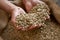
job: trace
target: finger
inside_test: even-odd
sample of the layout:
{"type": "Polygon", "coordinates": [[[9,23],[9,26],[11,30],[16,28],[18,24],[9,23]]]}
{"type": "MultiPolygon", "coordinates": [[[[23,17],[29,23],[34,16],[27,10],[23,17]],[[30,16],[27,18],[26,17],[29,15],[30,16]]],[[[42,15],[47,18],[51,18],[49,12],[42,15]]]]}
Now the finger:
{"type": "Polygon", "coordinates": [[[29,1],[24,0],[23,2],[28,13],[30,11],[32,7],[32,3],[29,1]]]}
{"type": "Polygon", "coordinates": [[[42,17],[46,20],[50,19],[50,16],[48,15],[44,17],[42,17]]]}
{"type": "Polygon", "coordinates": [[[17,30],[21,30],[22,28],[22,26],[15,26],[17,30]]]}
{"type": "Polygon", "coordinates": [[[32,8],[32,4],[29,2],[28,1],[25,5],[27,12],[29,12],[32,8]]]}
{"type": "Polygon", "coordinates": [[[24,31],[28,30],[24,28],[24,27],[20,30],[24,31]]]}
{"type": "Polygon", "coordinates": [[[33,5],[34,6],[38,3],[40,3],[38,1],[40,0],[31,0],[31,2],[33,5]]]}
{"type": "Polygon", "coordinates": [[[51,16],[47,15],[46,19],[50,19],[50,17],[51,16]]]}
{"type": "Polygon", "coordinates": [[[41,24],[37,25],[33,25],[27,30],[30,30],[41,27],[43,25],[41,24]]]}
{"type": "Polygon", "coordinates": [[[32,26],[27,30],[31,30],[37,27],[38,26],[32,26]]]}

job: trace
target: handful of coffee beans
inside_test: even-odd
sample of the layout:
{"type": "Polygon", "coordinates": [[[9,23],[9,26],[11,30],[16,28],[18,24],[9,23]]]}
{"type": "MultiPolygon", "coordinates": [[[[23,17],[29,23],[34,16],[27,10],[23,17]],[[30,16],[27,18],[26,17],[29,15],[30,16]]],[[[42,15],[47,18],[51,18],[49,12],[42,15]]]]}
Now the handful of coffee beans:
{"type": "Polygon", "coordinates": [[[47,18],[48,19],[49,19],[49,15],[50,15],[49,11],[50,11],[47,5],[43,2],[40,3],[33,7],[29,13],[20,13],[20,15],[17,15],[16,18],[16,25],[19,26],[24,27],[22,28],[27,28],[33,25],[38,26],[36,25],[40,26],[40,24],[44,25],[47,18]]]}

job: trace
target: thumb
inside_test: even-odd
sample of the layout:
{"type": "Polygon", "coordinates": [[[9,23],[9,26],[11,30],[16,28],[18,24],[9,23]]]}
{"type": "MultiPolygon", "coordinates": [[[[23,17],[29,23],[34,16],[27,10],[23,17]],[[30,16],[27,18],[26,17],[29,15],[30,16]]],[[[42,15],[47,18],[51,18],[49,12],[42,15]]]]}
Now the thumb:
{"type": "Polygon", "coordinates": [[[23,2],[25,6],[27,12],[29,12],[33,6],[31,2],[32,1],[27,1],[23,0],[23,2]]]}

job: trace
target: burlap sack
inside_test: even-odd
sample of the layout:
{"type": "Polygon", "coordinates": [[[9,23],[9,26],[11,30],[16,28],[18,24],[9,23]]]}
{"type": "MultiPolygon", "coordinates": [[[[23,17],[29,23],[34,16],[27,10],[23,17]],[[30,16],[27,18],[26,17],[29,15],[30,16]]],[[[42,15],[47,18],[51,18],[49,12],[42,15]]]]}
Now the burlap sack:
{"type": "Polygon", "coordinates": [[[3,32],[1,36],[4,40],[60,40],[60,25],[56,22],[54,18],[52,18],[54,16],[51,16],[51,19],[52,20],[46,21],[46,25],[47,26],[43,27],[30,31],[24,31],[24,32],[20,30],[16,30],[15,27],[12,26],[10,22],[8,24],[6,28],[3,32]]]}
{"type": "Polygon", "coordinates": [[[0,9],[0,34],[2,30],[6,27],[8,21],[8,17],[7,14],[9,14],[4,11],[0,9]]]}

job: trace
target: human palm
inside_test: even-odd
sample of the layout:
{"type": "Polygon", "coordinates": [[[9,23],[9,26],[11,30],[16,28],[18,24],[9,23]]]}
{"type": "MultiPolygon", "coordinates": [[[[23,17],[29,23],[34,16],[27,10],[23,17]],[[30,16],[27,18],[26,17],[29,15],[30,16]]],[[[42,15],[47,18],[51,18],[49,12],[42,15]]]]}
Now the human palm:
{"type": "Polygon", "coordinates": [[[21,29],[22,31],[23,28],[16,25],[16,16],[19,15],[21,14],[19,13],[25,13],[25,12],[22,8],[18,7],[16,7],[12,12],[11,21],[16,28],[20,30],[21,29]]]}

